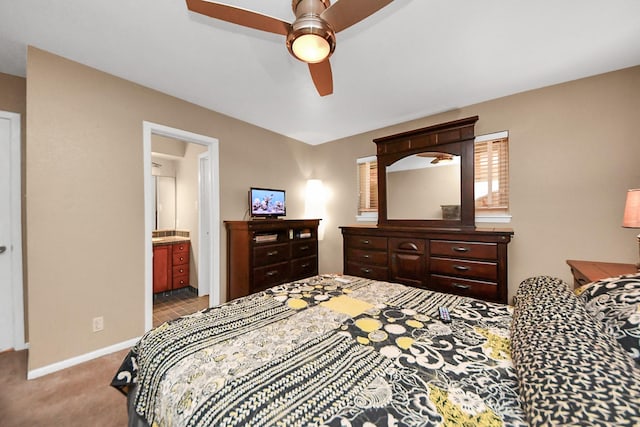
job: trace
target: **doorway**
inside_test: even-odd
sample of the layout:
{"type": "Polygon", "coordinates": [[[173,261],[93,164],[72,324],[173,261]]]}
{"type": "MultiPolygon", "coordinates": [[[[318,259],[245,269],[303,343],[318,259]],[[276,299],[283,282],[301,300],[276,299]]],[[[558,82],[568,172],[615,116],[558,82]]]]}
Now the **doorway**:
{"type": "Polygon", "coordinates": [[[206,253],[206,258],[199,256],[198,280],[199,286],[209,290],[209,306],[220,304],[219,203],[219,148],[217,139],[166,126],[144,121],[143,126],[143,143],[145,211],[145,331],[151,329],[153,325],[153,279],[152,268],[153,264],[152,231],[155,225],[155,206],[154,201],[155,193],[153,187],[152,174],[151,143],[152,135],[156,135],[180,140],[189,143],[199,144],[208,147],[205,153],[207,167],[202,167],[202,158],[200,158],[199,188],[198,192],[199,196],[198,207],[207,206],[207,213],[203,214],[200,208],[199,230],[198,235],[200,245],[199,254],[206,253]]]}
{"type": "Polygon", "coordinates": [[[24,312],[22,256],[21,203],[21,145],[20,114],[0,111],[0,351],[11,349],[21,350],[26,348],[24,332],[24,312]]]}

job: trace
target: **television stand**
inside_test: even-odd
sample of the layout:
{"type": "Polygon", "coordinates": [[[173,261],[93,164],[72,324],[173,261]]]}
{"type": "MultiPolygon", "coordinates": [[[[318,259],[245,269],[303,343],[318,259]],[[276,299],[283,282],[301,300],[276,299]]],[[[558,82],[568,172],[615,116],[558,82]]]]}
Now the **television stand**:
{"type": "Polygon", "coordinates": [[[295,220],[270,218],[246,221],[224,221],[227,234],[227,301],[261,291],[276,285],[313,276],[318,274],[318,247],[317,232],[320,219],[309,219],[295,220]]]}

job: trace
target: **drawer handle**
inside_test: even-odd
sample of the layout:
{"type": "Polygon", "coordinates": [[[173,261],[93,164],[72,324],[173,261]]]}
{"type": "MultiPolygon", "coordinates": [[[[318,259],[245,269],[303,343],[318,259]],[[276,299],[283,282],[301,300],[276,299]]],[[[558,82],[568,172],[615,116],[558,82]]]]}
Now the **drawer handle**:
{"type": "Polygon", "coordinates": [[[267,252],[267,256],[274,256],[278,254],[278,250],[273,250],[275,251],[271,251],[267,252]]]}
{"type": "Polygon", "coordinates": [[[371,257],[370,255],[366,254],[361,257],[365,259],[370,259],[371,257]]]}
{"type": "Polygon", "coordinates": [[[180,261],[184,261],[184,257],[180,257],[179,259],[180,261]]]}
{"type": "Polygon", "coordinates": [[[471,286],[458,283],[452,283],[452,286],[458,289],[465,290],[467,290],[471,288],[469,287],[471,286]]]}
{"type": "Polygon", "coordinates": [[[267,271],[266,276],[271,277],[276,276],[279,272],[277,270],[273,270],[268,272],[267,271]]]}
{"type": "Polygon", "coordinates": [[[465,247],[453,247],[453,251],[458,252],[465,253],[469,251],[469,248],[465,247]]]}
{"type": "Polygon", "coordinates": [[[368,274],[372,272],[372,270],[367,268],[361,268],[361,271],[366,274],[368,274]]]}
{"type": "Polygon", "coordinates": [[[310,266],[312,264],[308,263],[304,263],[306,264],[302,264],[301,267],[302,268],[306,268],[310,266]]]}
{"type": "Polygon", "coordinates": [[[454,265],[453,268],[458,271],[469,271],[470,269],[469,267],[465,266],[458,265],[454,265]]]}
{"type": "Polygon", "coordinates": [[[368,240],[362,240],[360,241],[362,244],[366,244],[366,245],[370,244],[370,241],[368,240]]]}
{"type": "Polygon", "coordinates": [[[182,273],[185,271],[181,268],[180,270],[179,268],[179,272],[182,273]]]}
{"type": "Polygon", "coordinates": [[[304,251],[309,249],[309,246],[301,246],[299,249],[299,250],[304,251]]]}

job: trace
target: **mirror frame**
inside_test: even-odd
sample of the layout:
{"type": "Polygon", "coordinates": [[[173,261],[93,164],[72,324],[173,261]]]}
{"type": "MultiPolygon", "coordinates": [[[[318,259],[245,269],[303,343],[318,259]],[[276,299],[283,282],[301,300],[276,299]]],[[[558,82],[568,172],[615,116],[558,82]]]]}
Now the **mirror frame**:
{"type": "Polygon", "coordinates": [[[474,174],[474,142],[475,138],[474,129],[478,116],[471,117],[375,139],[373,141],[377,146],[378,198],[378,226],[422,227],[471,229],[475,228],[474,174]],[[460,156],[460,219],[388,219],[387,196],[386,167],[405,157],[425,151],[442,151],[460,156]]]}

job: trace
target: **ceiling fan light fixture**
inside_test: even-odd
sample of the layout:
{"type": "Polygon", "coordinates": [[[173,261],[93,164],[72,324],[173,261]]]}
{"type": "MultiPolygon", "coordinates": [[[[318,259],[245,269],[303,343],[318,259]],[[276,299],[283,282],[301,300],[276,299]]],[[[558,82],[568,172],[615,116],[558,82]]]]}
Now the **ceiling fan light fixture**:
{"type": "Polygon", "coordinates": [[[303,34],[294,40],[291,47],[293,54],[296,58],[308,63],[317,63],[326,59],[330,52],[330,47],[329,42],[319,35],[313,34],[303,34]]]}
{"type": "Polygon", "coordinates": [[[298,59],[307,63],[320,63],[327,59],[334,51],[336,42],[335,34],[329,25],[323,20],[316,15],[309,15],[298,18],[293,24],[292,29],[288,34],[286,44],[291,54],[298,59]]]}

